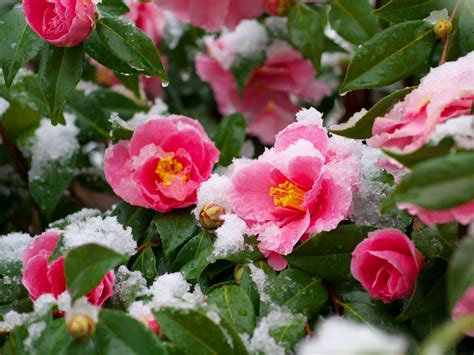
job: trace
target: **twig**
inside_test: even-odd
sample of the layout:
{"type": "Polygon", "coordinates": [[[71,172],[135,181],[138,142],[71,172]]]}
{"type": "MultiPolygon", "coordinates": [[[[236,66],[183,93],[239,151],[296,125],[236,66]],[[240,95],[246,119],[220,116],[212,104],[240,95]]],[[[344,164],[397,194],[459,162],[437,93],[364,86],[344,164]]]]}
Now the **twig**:
{"type": "Polygon", "coordinates": [[[327,287],[332,301],[335,311],[336,315],[339,316],[340,314],[339,310],[339,306],[341,303],[334,293],[331,287],[329,286],[327,287]]]}
{"type": "MultiPolygon", "coordinates": [[[[439,63],[439,66],[445,63],[447,54],[448,46],[449,48],[449,43],[450,35],[447,35],[444,42],[442,53],[439,63]]],[[[449,19],[451,23],[453,22],[457,12],[459,6],[461,2],[461,0],[457,0],[449,19]]]]}

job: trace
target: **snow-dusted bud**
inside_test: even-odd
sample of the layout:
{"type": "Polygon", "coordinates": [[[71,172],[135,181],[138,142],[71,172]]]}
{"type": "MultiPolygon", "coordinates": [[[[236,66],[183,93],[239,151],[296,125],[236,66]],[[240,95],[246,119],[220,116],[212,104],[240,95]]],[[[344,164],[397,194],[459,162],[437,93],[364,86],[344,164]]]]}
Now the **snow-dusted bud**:
{"type": "Polygon", "coordinates": [[[216,204],[208,204],[203,208],[199,214],[199,219],[201,226],[205,229],[210,230],[214,230],[221,226],[224,222],[220,217],[225,214],[225,210],[223,207],[216,204]]]}
{"type": "Polygon", "coordinates": [[[67,329],[70,335],[76,339],[84,339],[90,337],[95,331],[95,324],[94,320],[90,317],[86,315],[81,315],[79,314],[74,316],[68,321],[67,325],[67,329]]]}

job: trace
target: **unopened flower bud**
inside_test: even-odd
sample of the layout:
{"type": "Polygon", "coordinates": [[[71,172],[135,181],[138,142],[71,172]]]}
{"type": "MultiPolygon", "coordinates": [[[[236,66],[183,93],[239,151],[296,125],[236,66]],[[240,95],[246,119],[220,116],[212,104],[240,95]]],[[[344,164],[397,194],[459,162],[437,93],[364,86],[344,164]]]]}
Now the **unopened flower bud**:
{"type": "Polygon", "coordinates": [[[286,16],[288,13],[294,2],[294,0],[265,0],[264,5],[265,9],[270,15],[277,16],[286,16]]]}
{"type": "Polygon", "coordinates": [[[88,316],[84,315],[75,315],[68,321],[67,328],[70,335],[76,339],[83,339],[87,338],[92,335],[95,331],[95,324],[92,318],[88,316]]]}
{"type": "Polygon", "coordinates": [[[437,21],[434,26],[434,31],[437,37],[440,38],[444,38],[450,34],[452,30],[452,22],[448,19],[443,19],[438,21],[437,21]]]}
{"type": "Polygon", "coordinates": [[[234,271],[234,279],[237,285],[240,285],[241,280],[244,270],[244,266],[239,264],[235,266],[234,271]]]}
{"type": "Polygon", "coordinates": [[[221,226],[224,222],[220,217],[225,214],[225,209],[221,206],[214,204],[208,204],[202,209],[199,215],[199,219],[200,223],[204,229],[210,230],[214,230],[221,226]]]}

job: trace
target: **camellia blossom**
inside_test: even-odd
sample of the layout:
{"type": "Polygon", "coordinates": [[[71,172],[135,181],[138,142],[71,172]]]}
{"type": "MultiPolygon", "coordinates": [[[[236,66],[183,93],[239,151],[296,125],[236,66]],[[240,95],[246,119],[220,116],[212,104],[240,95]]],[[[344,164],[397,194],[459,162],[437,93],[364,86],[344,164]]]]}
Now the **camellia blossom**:
{"type": "Polygon", "coordinates": [[[313,108],[298,113],[297,118],[299,122],[291,124],[277,135],[274,148],[268,150],[256,160],[239,160],[234,163],[230,199],[233,211],[248,224],[250,232],[258,235],[259,247],[274,269],[281,270],[288,264],[281,256],[290,254],[297,243],[312,234],[334,229],[344,219],[350,215],[352,206],[352,192],[356,190],[360,180],[359,158],[353,152],[353,142],[340,137],[329,138],[326,130],[322,125],[321,114],[313,108]]]}
{"type": "Polygon", "coordinates": [[[90,34],[94,25],[95,21],[96,6],[94,0],[23,0],[23,10],[27,21],[31,28],[44,40],[56,46],[67,47],[73,47],[84,41],[90,34]]]}
{"type": "Polygon", "coordinates": [[[151,38],[157,46],[164,35],[166,21],[164,11],[157,6],[152,2],[143,2],[136,0],[131,0],[128,4],[130,11],[125,15],[131,19],[133,23],[149,37],[151,38]]]}
{"type": "Polygon", "coordinates": [[[413,291],[418,274],[425,264],[424,257],[415,247],[414,243],[403,233],[399,229],[387,228],[369,233],[369,237],[361,242],[355,249],[352,254],[351,271],[353,276],[365,287],[372,298],[376,299],[380,299],[385,303],[387,303],[410,296],[413,291]]]}
{"type": "Polygon", "coordinates": [[[203,28],[209,31],[217,31],[224,27],[232,29],[243,19],[256,18],[263,14],[264,10],[263,4],[263,0],[154,0],[157,5],[173,12],[177,18],[194,26],[203,28]]]}
{"type": "Polygon", "coordinates": [[[416,216],[424,223],[428,225],[441,224],[453,222],[457,222],[466,225],[473,221],[474,221],[474,201],[470,201],[459,206],[444,210],[431,210],[420,207],[410,203],[397,203],[397,208],[406,210],[410,214],[416,216]]]}
{"type": "MultiPolygon", "coordinates": [[[[274,144],[275,134],[294,121],[294,116],[300,107],[292,101],[293,96],[306,101],[317,102],[331,93],[326,84],[315,79],[316,72],[310,62],[284,42],[275,42],[267,49],[267,58],[263,64],[251,73],[244,85],[242,96],[239,95],[236,81],[230,69],[226,68],[221,58],[211,52],[207,55],[198,55],[195,62],[197,72],[202,80],[208,82],[211,86],[221,114],[226,115],[237,112],[242,112],[249,121],[249,133],[257,137],[265,144],[274,144]]],[[[225,48],[226,43],[220,42],[219,46],[225,48]]],[[[223,48],[220,53],[225,52],[223,48]]]]}
{"type": "Polygon", "coordinates": [[[160,212],[166,212],[172,209],[190,206],[196,202],[196,191],[202,182],[208,179],[219,157],[219,152],[198,121],[184,116],[173,115],[168,117],[158,117],[143,124],[138,127],[129,141],[121,141],[107,149],[105,154],[104,169],[105,176],[115,193],[121,197],[130,204],[154,209],[160,212]]]}
{"type": "Polygon", "coordinates": [[[419,87],[405,97],[403,101],[396,104],[388,114],[375,120],[372,130],[373,136],[368,140],[368,144],[374,147],[379,147],[404,153],[415,151],[427,142],[435,130],[437,125],[455,117],[470,114],[474,99],[474,52],[472,52],[454,62],[448,62],[436,68],[431,69],[430,73],[422,79],[419,87]]]}
{"type": "MultiPolygon", "coordinates": [[[[461,318],[469,315],[474,316],[474,286],[471,286],[465,293],[453,308],[451,315],[452,319],[456,321],[461,318]]],[[[467,333],[470,337],[474,337],[474,329],[470,329],[467,333]]]]}
{"type": "MultiPolygon", "coordinates": [[[[64,265],[65,260],[62,256],[51,262],[47,261],[53,252],[60,238],[59,232],[54,230],[50,230],[34,238],[26,249],[23,254],[23,273],[22,282],[29,294],[32,300],[36,300],[41,296],[45,294],[51,294],[56,298],[66,290],[66,283],[64,265]]],[[[107,299],[111,297],[115,280],[114,271],[109,271],[99,284],[98,286],[87,294],[87,298],[90,303],[101,307],[107,299]]]]}

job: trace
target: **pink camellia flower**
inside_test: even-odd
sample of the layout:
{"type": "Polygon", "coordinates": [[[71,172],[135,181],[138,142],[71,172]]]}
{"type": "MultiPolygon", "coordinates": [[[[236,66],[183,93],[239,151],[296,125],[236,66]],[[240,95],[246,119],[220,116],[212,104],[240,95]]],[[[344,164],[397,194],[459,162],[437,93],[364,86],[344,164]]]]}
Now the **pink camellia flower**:
{"type": "Polygon", "coordinates": [[[313,109],[299,111],[297,115],[298,122],[290,125],[277,135],[274,148],[268,150],[256,160],[246,160],[236,161],[231,179],[232,185],[229,196],[232,209],[238,216],[246,222],[251,232],[258,235],[259,247],[274,269],[281,270],[288,264],[282,256],[290,253],[298,242],[307,238],[311,234],[334,229],[344,219],[350,215],[352,207],[352,192],[357,189],[360,179],[359,159],[353,152],[355,143],[340,137],[329,138],[326,130],[322,125],[321,113],[313,109]]]}
{"type": "MultiPolygon", "coordinates": [[[[236,80],[221,58],[214,57],[212,52],[207,55],[197,55],[196,60],[196,70],[203,81],[209,82],[214,93],[220,113],[225,115],[241,111],[249,121],[249,133],[257,137],[265,144],[269,145],[274,143],[276,133],[283,129],[294,120],[294,116],[300,107],[294,102],[293,97],[312,102],[318,102],[324,97],[330,94],[329,88],[322,82],[315,79],[316,74],[312,65],[309,61],[303,58],[301,54],[282,42],[277,42],[268,48],[266,61],[251,73],[245,84],[242,96],[238,92],[236,80]]],[[[226,44],[218,43],[219,47],[226,44]]]]}
{"type": "Polygon", "coordinates": [[[409,296],[413,291],[417,277],[420,271],[425,264],[423,256],[415,247],[414,243],[403,233],[399,229],[387,228],[369,233],[369,238],[365,239],[356,247],[352,254],[351,271],[353,276],[365,287],[372,298],[381,300],[386,303],[409,296]]]}
{"type": "MultiPolygon", "coordinates": [[[[34,238],[23,254],[23,273],[22,282],[33,301],[45,294],[50,293],[56,298],[66,290],[66,283],[64,265],[65,257],[60,257],[50,263],[48,259],[53,252],[60,238],[59,233],[54,230],[50,230],[34,238]]],[[[106,275],[95,289],[94,289],[87,294],[88,301],[93,304],[101,307],[107,299],[111,297],[115,280],[114,272],[110,271],[106,275]]]]}
{"type": "Polygon", "coordinates": [[[151,38],[157,46],[164,34],[166,21],[165,18],[164,11],[158,7],[152,2],[143,2],[135,0],[131,0],[128,6],[129,6],[130,11],[127,15],[135,25],[151,38]]]}
{"type": "Polygon", "coordinates": [[[392,110],[384,116],[376,119],[372,129],[373,137],[368,140],[369,145],[405,153],[415,151],[427,142],[434,131],[437,125],[455,117],[470,114],[474,98],[474,51],[454,62],[448,62],[431,70],[429,74],[421,80],[419,87],[405,97],[403,101],[396,104],[392,110]]]}
{"type": "Polygon", "coordinates": [[[243,19],[256,18],[263,14],[264,10],[263,5],[263,0],[154,0],[157,5],[173,12],[177,18],[185,22],[190,23],[194,26],[203,28],[209,31],[219,31],[223,26],[232,29],[243,19]]]}
{"type": "MultiPolygon", "coordinates": [[[[451,315],[452,319],[456,321],[458,319],[469,315],[474,316],[474,286],[471,286],[453,308],[451,315]]],[[[470,337],[474,337],[474,329],[470,329],[466,334],[470,336],[470,337]]]]}
{"type": "Polygon", "coordinates": [[[94,25],[96,8],[95,4],[93,0],[23,0],[23,10],[27,21],[31,28],[44,40],[56,46],[67,47],[73,47],[84,41],[90,34],[94,25]]]}
{"type": "Polygon", "coordinates": [[[143,124],[136,129],[130,141],[122,141],[109,147],[106,151],[104,165],[105,177],[117,195],[121,197],[130,204],[154,209],[160,212],[166,212],[172,209],[190,206],[196,202],[196,191],[202,182],[208,179],[219,156],[219,152],[198,121],[182,116],[173,115],[168,117],[158,117],[143,124]]]}
{"type": "Polygon", "coordinates": [[[397,208],[406,210],[410,214],[416,216],[424,223],[428,225],[449,223],[455,221],[461,224],[467,225],[472,221],[474,221],[474,200],[458,206],[444,210],[430,210],[408,203],[397,203],[397,208]]]}

